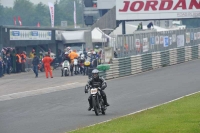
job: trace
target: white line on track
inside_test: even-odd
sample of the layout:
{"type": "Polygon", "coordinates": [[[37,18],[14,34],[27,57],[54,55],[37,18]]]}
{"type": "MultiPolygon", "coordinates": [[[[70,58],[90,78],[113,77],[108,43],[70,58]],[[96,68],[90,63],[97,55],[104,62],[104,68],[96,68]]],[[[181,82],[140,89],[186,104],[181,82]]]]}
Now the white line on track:
{"type": "MultiPolygon", "coordinates": [[[[99,123],[93,124],[89,126],[86,127],[91,127],[96,125],[105,123],[116,119],[128,116],[142,112],[150,109],[156,108],[156,107],[170,103],[184,98],[195,94],[200,93],[200,91],[194,93],[192,93],[178,98],[164,103],[153,106],[148,108],[137,111],[129,114],[125,115],[115,118],[104,121],[99,123]]],[[[70,132],[78,130],[79,129],[74,129],[76,130],[68,131],[70,132]]]]}
{"type": "Polygon", "coordinates": [[[83,86],[83,84],[78,82],[74,82],[74,83],[67,84],[58,86],[43,88],[43,89],[34,90],[21,92],[9,94],[8,95],[4,95],[0,96],[0,101],[4,101],[9,100],[21,98],[25,97],[38,95],[45,94],[49,93],[54,92],[65,90],[71,89],[74,88],[83,86]]]}

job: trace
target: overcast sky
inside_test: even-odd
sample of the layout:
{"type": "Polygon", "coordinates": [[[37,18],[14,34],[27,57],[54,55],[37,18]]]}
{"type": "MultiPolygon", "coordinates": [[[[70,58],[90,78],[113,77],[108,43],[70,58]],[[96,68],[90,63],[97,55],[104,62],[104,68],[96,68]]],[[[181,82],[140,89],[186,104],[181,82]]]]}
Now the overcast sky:
{"type": "MultiPolygon", "coordinates": [[[[2,5],[4,6],[13,7],[14,1],[16,0],[0,0],[2,5]]],[[[57,0],[31,0],[29,1],[35,4],[36,4],[40,2],[45,3],[43,4],[48,4],[48,2],[53,2],[53,3],[57,0]]]]}

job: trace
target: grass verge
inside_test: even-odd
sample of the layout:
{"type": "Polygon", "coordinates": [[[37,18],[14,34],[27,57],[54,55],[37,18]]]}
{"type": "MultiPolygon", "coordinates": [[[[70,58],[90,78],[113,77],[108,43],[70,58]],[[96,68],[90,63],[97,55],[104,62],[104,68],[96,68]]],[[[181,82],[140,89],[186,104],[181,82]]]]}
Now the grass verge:
{"type": "Polygon", "coordinates": [[[88,127],[74,131],[70,132],[71,133],[200,133],[200,93],[198,93],[193,95],[185,97],[179,100],[163,105],[159,106],[155,108],[151,109],[132,115],[126,116],[127,117],[118,118],[108,122],[102,124],[98,124],[94,126],[88,127]]]}

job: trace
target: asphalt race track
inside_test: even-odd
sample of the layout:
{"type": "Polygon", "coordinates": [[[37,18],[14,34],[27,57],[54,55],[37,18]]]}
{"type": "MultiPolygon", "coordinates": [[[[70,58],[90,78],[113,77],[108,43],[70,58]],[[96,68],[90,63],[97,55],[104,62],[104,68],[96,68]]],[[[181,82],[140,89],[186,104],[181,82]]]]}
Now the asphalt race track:
{"type": "MultiPolygon", "coordinates": [[[[111,105],[108,109],[105,116],[101,115],[96,117],[93,111],[87,111],[88,105],[87,99],[89,95],[84,93],[84,87],[78,87],[50,93],[27,96],[26,97],[0,101],[0,133],[64,133],[64,132],[91,125],[124,115],[147,108],[169,101],[194,92],[200,91],[200,61],[197,60],[189,62],[173,66],[163,68],[151,71],[137,75],[108,81],[108,87],[106,90],[108,97],[108,101],[111,105]]],[[[53,76],[55,77],[51,81],[52,84],[62,78],[53,76]]],[[[4,79],[0,79],[0,89],[3,84],[4,79]]],[[[35,82],[33,78],[29,83],[35,82]]],[[[79,83],[83,83],[83,78],[79,83]]],[[[8,88],[12,90],[16,88],[8,88]]],[[[7,82],[6,78],[4,82],[7,82]]]]}

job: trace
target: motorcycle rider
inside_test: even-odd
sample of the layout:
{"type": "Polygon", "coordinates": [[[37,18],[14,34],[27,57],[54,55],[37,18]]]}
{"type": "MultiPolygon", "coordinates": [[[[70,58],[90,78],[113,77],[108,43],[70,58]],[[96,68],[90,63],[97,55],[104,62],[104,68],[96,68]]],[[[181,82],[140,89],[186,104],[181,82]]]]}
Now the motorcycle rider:
{"type": "Polygon", "coordinates": [[[91,61],[92,68],[96,68],[98,65],[98,56],[96,52],[94,50],[93,53],[92,52],[90,63],[91,61]]]}
{"type": "MultiPolygon", "coordinates": [[[[70,64],[70,62],[69,53],[67,52],[64,53],[63,62],[66,60],[69,61],[70,64]]],[[[61,76],[63,77],[64,70],[62,68],[61,71],[62,75],[61,76]]]]}
{"type": "MultiPolygon", "coordinates": [[[[108,101],[107,103],[107,98],[106,94],[103,90],[107,87],[107,84],[105,80],[103,79],[105,78],[99,77],[99,71],[96,69],[95,68],[92,72],[92,78],[89,80],[87,85],[86,86],[88,87],[85,87],[85,93],[88,93],[88,89],[93,88],[100,88],[100,93],[104,101],[105,106],[109,106],[108,101]]],[[[90,95],[88,99],[89,102],[89,106],[88,111],[89,111],[93,108],[92,101],[92,95],[90,95]]]]}
{"type": "Polygon", "coordinates": [[[80,72],[82,75],[82,72],[85,76],[85,70],[84,65],[85,59],[86,61],[84,54],[80,54],[80,58],[79,62],[80,66],[80,72]]]}
{"type": "Polygon", "coordinates": [[[70,66],[71,76],[73,76],[73,72],[74,64],[74,59],[77,58],[78,58],[78,54],[75,52],[71,50],[70,51],[69,55],[68,55],[70,59],[70,63],[71,65],[70,66]]]}

